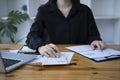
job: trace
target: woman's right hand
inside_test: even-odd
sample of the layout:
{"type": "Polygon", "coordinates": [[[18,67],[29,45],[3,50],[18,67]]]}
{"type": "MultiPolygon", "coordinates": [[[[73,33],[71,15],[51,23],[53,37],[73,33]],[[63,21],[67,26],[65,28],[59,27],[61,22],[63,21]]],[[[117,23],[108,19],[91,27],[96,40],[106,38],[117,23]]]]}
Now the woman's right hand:
{"type": "Polygon", "coordinates": [[[38,48],[39,53],[42,55],[49,57],[60,57],[60,51],[57,46],[51,43],[52,44],[48,44],[44,46],[38,48]]]}

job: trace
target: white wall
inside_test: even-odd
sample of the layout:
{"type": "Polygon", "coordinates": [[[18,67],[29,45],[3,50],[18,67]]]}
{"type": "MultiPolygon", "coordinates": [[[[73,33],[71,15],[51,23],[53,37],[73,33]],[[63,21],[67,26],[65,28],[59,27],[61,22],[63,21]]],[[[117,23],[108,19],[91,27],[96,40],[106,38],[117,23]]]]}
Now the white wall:
{"type": "Polygon", "coordinates": [[[114,40],[114,31],[115,33],[114,21],[112,20],[106,20],[102,19],[100,20],[96,20],[96,23],[99,31],[104,42],[109,44],[113,44],[114,40]]]}
{"type": "Polygon", "coordinates": [[[0,0],[0,18],[7,15],[7,9],[8,11],[7,6],[7,1],[5,0],[0,0]]]}
{"type": "Polygon", "coordinates": [[[36,15],[38,7],[43,4],[47,2],[49,0],[30,0],[29,3],[28,7],[29,5],[29,11],[28,11],[31,17],[34,17],[36,15]]]}

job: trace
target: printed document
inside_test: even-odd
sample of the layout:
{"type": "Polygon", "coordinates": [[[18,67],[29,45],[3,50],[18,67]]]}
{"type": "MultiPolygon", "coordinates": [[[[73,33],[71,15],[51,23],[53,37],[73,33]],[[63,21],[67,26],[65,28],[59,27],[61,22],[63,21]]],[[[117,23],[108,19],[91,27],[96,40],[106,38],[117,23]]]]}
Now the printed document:
{"type": "Polygon", "coordinates": [[[91,50],[93,49],[89,46],[91,45],[80,45],[82,46],[77,46],[65,47],[68,49],[80,54],[91,59],[98,60],[99,61],[103,60],[107,59],[105,60],[112,58],[116,58],[120,57],[120,51],[115,50],[113,49],[107,48],[102,51],[98,50],[99,49],[91,50]]]}

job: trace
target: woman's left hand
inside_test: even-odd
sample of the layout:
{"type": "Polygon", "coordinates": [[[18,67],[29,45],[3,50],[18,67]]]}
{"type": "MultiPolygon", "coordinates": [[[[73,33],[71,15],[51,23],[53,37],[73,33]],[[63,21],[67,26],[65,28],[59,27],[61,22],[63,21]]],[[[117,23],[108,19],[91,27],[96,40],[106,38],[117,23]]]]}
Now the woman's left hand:
{"type": "Polygon", "coordinates": [[[97,48],[102,51],[104,48],[105,50],[105,43],[104,42],[99,40],[96,40],[94,41],[90,44],[93,50],[96,48],[97,48]]]}

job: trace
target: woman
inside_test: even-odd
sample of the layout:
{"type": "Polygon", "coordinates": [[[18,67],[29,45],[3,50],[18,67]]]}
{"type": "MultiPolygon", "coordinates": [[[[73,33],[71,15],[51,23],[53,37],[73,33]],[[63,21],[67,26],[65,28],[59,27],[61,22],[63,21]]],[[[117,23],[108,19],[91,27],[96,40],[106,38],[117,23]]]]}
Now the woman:
{"type": "Polygon", "coordinates": [[[36,17],[35,21],[33,24],[27,37],[27,41],[26,42],[27,44],[30,48],[38,50],[41,55],[44,55],[48,57],[59,57],[59,53],[60,51],[56,45],[54,44],[90,44],[93,49],[97,48],[101,50],[105,47],[104,44],[101,39],[96,25],[94,20],[93,15],[90,9],[85,5],[79,3],[79,0],[49,0],[48,3],[45,4],[39,7],[37,16],[36,17]]]}

